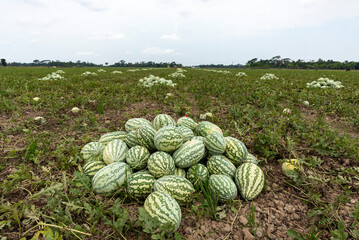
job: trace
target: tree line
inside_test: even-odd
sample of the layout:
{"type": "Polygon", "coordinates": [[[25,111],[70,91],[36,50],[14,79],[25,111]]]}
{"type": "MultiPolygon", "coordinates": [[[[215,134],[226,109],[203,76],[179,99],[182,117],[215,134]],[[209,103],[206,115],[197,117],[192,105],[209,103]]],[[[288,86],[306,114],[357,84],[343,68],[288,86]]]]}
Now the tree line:
{"type": "MultiPolygon", "coordinates": [[[[300,59],[296,60],[292,60],[289,58],[281,58],[280,56],[276,56],[269,59],[262,59],[254,58],[248,61],[245,65],[239,64],[233,64],[228,65],[222,64],[204,64],[196,66],[202,68],[263,68],[261,69],[272,68],[303,69],[332,69],[359,70],[359,62],[351,61],[343,61],[343,62],[331,60],[322,60],[322,59],[306,61],[300,59]]],[[[1,62],[3,66],[26,66],[59,67],[101,67],[105,66],[114,67],[155,67],[153,68],[162,67],[182,67],[182,63],[170,62],[156,62],[152,61],[144,62],[146,61],[136,62],[126,62],[125,59],[110,65],[106,62],[105,64],[97,64],[78,60],[77,62],[70,61],[36,60],[32,60],[34,61],[29,63],[17,62],[11,62],[7,63],[6,59],[2,58],[1,62]]]]}
{"type": "Polygon", "coordinates": [[[296,60],[292,60],[289,58],[281,58],[280,56],[276,56],[270,59],[262,59],[258,60],[258,58],[254,58],[248,61],[245,66],[251,68],[277,68],[300,69],[332,69],[359,70],[359,62],[351,61],[345,61],[343,62],[331,60],[323,60],[319,58],[317,61],[312,60],[306,61],[300,59],[296,60]]]}
{"type": "MultiPolygon", "coordinates": [[[[127,62],[123,60],[121,60],[111,65],[110,66],[107,62],[104,64],[97,64],[89,62],[81,61],[79,60],[75,62],[71,61],[63,61],[55,60],[57,61],[49,60],[32,60],[34,61],[29,63],[19,62],[10,62],[6,64],[9,66],[28,66],[35,67],[39,66],[44,67],[101,67],[105,66],[114,67],[169,67],[167,66],[173,67],[177,66],[178,67],[182,67],[182,64],[174,62],[160,62],[158,63],[153,61],[143,62],[145,61],[131,63],[133,62],[127,62]]],[[[2,59],[1,61],[6,63],[6,59],[2,59]]]]}

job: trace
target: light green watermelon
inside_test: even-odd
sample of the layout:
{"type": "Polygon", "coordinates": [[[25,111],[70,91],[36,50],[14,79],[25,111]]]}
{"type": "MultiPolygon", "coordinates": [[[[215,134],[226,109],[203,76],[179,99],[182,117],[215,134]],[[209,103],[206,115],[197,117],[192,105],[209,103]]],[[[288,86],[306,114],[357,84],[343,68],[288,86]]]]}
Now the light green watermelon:
{"type": "Polygon", "coordinates": [[[166,114],[158,114],[154,119],[152,125],[155,130],[158,130],[162,128],[162,127],[171,126],[175,127],[176,125],[176,123],[174,119],[170,116],[166,114]]]}
{"type": "Polygon", "coordinates": [[[126,139],[124,140],[128,147],[130,148],[141,144],[138,143],[137,136],[137,130],[133,130],[135,131],[130,131],[127,135],[126,139]]]}
{"type": "Polygon", "coordinates": [[[192,141],[188,141],[185,143],[178,149],[174,152],[172,156],[175,163],[176,167],[183,168],[187,168],[192,166],[197,163],[204,157],[205,153],[205,148],[204,143],[196,140],[190,140],[192,141]]]}
{"type": "Polygon", "coordinates": [[[96,142],[90,142],[83,147],[80,153],[86,163],[92,161],[102,161],[103,153],[103,151],[105,147],[102,143],[96,142]]]}
{"type": "Polygon", "coordinates": [[[244,163],[238,167],[236,171],[235,177],[235,181],[238,188],[244,200],[248,201],[252,200],[260,194],[263,188],[265,183],[265,179],[264,174],[260,167],[255,164],[251,163],[244,163]]]}
{"type": "Polygon", "coordinates": [[[179,228],[181,221],[182,215],[180,207],[176,200],[167,193],[159,191],[155,191],[149,195],[146,199],[144,204],[144,208],[149,216],[150,216],[159,222],[163,225],[170,226],[168,230],[171,232],[175,232],[179,228]]]}
{"type": "Polygon", "coordinates": [[[83,167],[83,173],[91,178],[101,169],[105,167],[107,165],[102,161],[93,161],[86,163],[83,167]]]}
{"type": "Polygon", "coordinates": [[[151,122],[146,119],[142,118],[130,118],[125,124],[125,128],[127,132],[134,131],[141,127],[142,126],[147,125],[151,125],[151,122]]]}
{"type": "Polygon", "coordinates": [[[150,155],[150,153],[145,147],[141,146],[135,146],[131,148],[130,148],[127,153],[126,156],[126,161],[129,166],[133,169],[138,170],[146,168],[147,164],[147,161],[150,155]]]}
{"type": "Polygon", "coordinates": [[[187,179],[194,185],[198,188],[200,187],[200,183],[202,182],[205,183],[208,181],[209,177],[209,172],[207,168],[202,164],[200,164],[198,163],[189,168],[187,172],[187,179]]]}
{"type": "Polygon", "coordinates": [[[209,181],[209,189],[212,194],[218,194],[220,203],[221,202],[225,202],[226,201],[235,199],[237,196],[237,189],[236,185],[233,181],[232,178],[226,175],[224,175],[214,174],[210,176],[209,181]]]}
{"type": "Polygon", "coordinates": [[[191,182],[188,180],[186,178],[174,175],[168,175],[160,178],[155,182],[154,187],[154,191],[161,191],[165,192],[169,194],[181,205],[187,204],[187,203],[191,201],[195,192],[195,190],[191,182]]]}
{"type": "Polygon", "coordinates": [[[152,126],[148,125],[144,125],[138,129],[137,130],[137,140],[140,145],[146,148],[151,151],[154,151],[156,148],[154,144],[154,137],[156,133],[156,131],[152,126]]]}
{"type": "Polygon", "coordinates": [[[212,132],[215,131],[223,135],[223,133],[221,129],[216,125],[210,122],[206,121],[201,121],[203,122],[199,122],[196,128],[196,131],[199,136],[201,136],[205,137],[212,132]]]}
{"type": "Polygon", "coordinates": [[[102,195],[107,196],[112,194],[121,187],[132,173],[131,169],[126,163],[122,162],[115,162],[113,163],[108,165],[97,172],[92,179],[92,188],[95,193],[102,195]]]}
{"type": "Polygon", "coordinates": [[[239,166],[247,157],[248,152],[246,146],[239,140],[235,138],[231,137],[225,137],[226,141],[226,149],[225,154],[228,158],[235,166],[239,166]]]}
{"type": "Polygon", "coordinates": [[[114,139],[105,146],[103,153],[103,161],[108,165],[114,162],[124,162],[125,160],[126,154],[128,150],[128,148],[126,144],[123,140],[119,139],[114,139]]]}
{"type": "Polygon", "coordinates": [[[173,175],[175,169],[175,165],[171,155],[165,152],[164,152],[159,151],[154,153],[149,157],[147,165],[149,170],[151,174],[157,178],[161,178],[162,176],[169,175],[173,175]]]}
{"type": "Polygon", "coordinates": [[[204,145],[205,142],[205,138],[201,136],[194,136],[194,138],[193,136],[191,140],[195,140],[203,142],[204,145]]]}
{"type": "Polygon", "coordinates": [[[209,151],[212,155],[217,154],[222,154],[225,152],[226,146],[226,141],[222,134],[219,133],[215,131],[214,131],[207,135],[207,136],[205,139],[205,146],[209,151]]]}
{"type": "Polygon", "coordinates": [[[142,199],[147,197],[148,195],[152,193],[154,184],[156,180],[157,179],[148,172],[143,172],[145,171],[141,172],[138,172],[133,174],[128,178],[127,185],[127,192],[133,197],[138,199],[142,199]]]}
{"type": "Polygon", "coordinates": [[[171,152],[179,148],[183,143],[183,137],[181,131],[175,127],[170,126],[168,127],[164,127],[158,130],[155,135],[154,138],[154,143],[157,150],[167,152],[171,152]]]}
{"type": "Polygon", "coordinates": [[[248,152],[247,157],[246,159],[241,162],[244,163],[253,163],[257,165],[258,165],[258,161],[256,157],[253,155],[249,153],[248,152]]]}
{"type": "Polygon", "coordinates": [[[127,136],[127,132],[123,131],[115,131],[117,132],[113,132],[107,133],[105,134],[100,137],[99,142],[106,146],[109,142],[115,139],[120,139],[124,141],[125,140],[127,136]]]}
{"type": "Polygon", "coordinates": [[[197,124],[192,118],[188,117],[182,117],[177,120],[177,126],[183,126],[188,128],[192,130],[193,132],[196,129],[197,125],[197,124]]]}
{"type": "Polygon", "coordinates": [[[211,174],[216,174],[227,175],[233,178],[234,178],[236,170],[236,168],[235,166],[229,159],[222,155],[212,155],[207,162],[207,166],[208,170],[211,174]]]}
{"type": "Polygon", "coordinates": [[[177,168],[175,168],[174,173],[174,175],[179,176],[186,178],[186,173],[185,169],[177,168]]]}
{"type": "Polygon", "coordinates": [[[184,142],[191,140],[194,136],[194,135],[193,131],[189,128],[184,126],[180,126],[176,128],[181,131],[182,136],[184,140],[184,142]]]}

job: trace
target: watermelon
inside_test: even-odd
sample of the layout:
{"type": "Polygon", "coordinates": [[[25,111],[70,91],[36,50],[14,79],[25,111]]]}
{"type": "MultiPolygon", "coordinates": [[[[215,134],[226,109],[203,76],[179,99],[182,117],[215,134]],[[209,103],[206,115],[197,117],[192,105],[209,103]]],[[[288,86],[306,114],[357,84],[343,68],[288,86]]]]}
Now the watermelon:
{"type": "Polygon", "coordinates": [[[185,169],[177,168],[175,168],[174,173],[174,175],[180,176],[186,178],[186,173],[185,169]]]}
{"type": "Polygon", "coordinates": [[[222,155],[214,155],[210,157],[207,163],[207,167],[209,172],[212,174],[216,174],[227,175],[233,178],[234,178],[236,170],[236,168],[235,166],[229,159],[222,155]]]}
{"type": "Polygon", "coordinates": [[[179,228],[181,221],[182,215],[180,207],[176,200],[167,193],[160,191],[155,191],[149,195],[146,199],[144,203],[144,208],[148,215],[153,218],[161,224],[160,228],[165,225],[167,230],[168,228],[170,232],[175,232],[179,228]]]}
{"type": "Polygon", "coordinates": [[[171,152],[179,148],[183,143],[183,138],[182,133],[177,127],[173,127],[169,126],[170,127],[164,127],[158,130],[155,135],[154,138],[154,143],[157,150],[167,152],[171,152]]]}
{"type": "Polygon", "coordinates": [[[156,149],[154,143],[154,137],[156,133],[156,130],[150,125],[144,125],[138,129],[137,130],[137,140],[139,144],[140,145],[147,148],[148,150],[152,151],[156,149]]]}
{"type": "Polygon", "coordinates": [[[231,137],[225,137],[226,141],[226,149],[225,154],[228,158],[235,166],[239,166],[247,157],[248,152],[246,146],[239,140],[235,138],[231,137]]]}
{"type": "Polygon", "coordinates": [[[127,185],[127,191],[131,196],[135,198],[140,199],[146,198],[149,194],[151,194],[153,190],[153,186],[156,180],[156,178],[149,173],[144,171],[142,172],[138,172],[133,174],[128,178],[127,185]]]}
{"type": "Polygon", "coordinates": [[[203,142],[204,145],[205,141],[205,138],[201,136],[194,136],[194,138],[193,136],[191,140],[197,140],[203,142]]]}
{"type": "Polygon", "coordinates": [[[97,172],[94,176],[92,180],[92,188],[94,192],[101,195],[108,196],[112,194],[124,184],[127,179],[132,173],[131,169],[126,163],[122,162],[115,162],[113,163],[108,165],[97,172]]]}
{"type": "Polygon", "coordinates": [[[90,142],[83,147],[80,153],[86,163],[92,161],[102,161],[103,153],[103,151],[105,147],[102,143],[96,142],[90,142]]]}
{"type": "Polygon", "coordinates": [[[253,163],[257,165],[258,165],[258,161],[256,157],[253,155],[249,153],[247,154],[247,158],[242,161],[242,163],[253,163]]]}
{"type": "Polygon", "coordinates": [[[154,187],[154,191],[161,191],[165,192],[169,194],[181,205],[183,205],[191,201],[194,193],[195,193],[195,190],[191,182],[185,178],[180,176],[172,175],[168,175],[160,178],[155,182],[154,187]]]}
{"type": "Polygon", "coordinates": [[[196,140],[190,140],[192,141],[188,141],[185,143],[178,149],[174,152],[172,156],[175,163],[176,167],[183,168],[187,168],[192,166],[197,163],[204,157],[205,153],[205,148],[204,143],[196,140]]]}
{"type": "Polygon", "coordinates": [[[169,175],[173,175],[175,169],[175,165],[171,155],[165,152],[159,151],[154,153],[149,157],[147,165],[149,170],[151,174],[157,178],[161,178],[162,176],[169,175]]]}
{"type": "Polygon", "coordinates": [[[197,124],[192,118],[188,117],[182,117],[177,120],[177,126],[183,126],[188,128],[192,130],[193,132],[196,129],[197,125],[197,124]]]}
{"type": "Polygon", "coordinates": [[[219,200],[220,202],[224,202],[226,201],[235,199],[237,196],[237,188],[231,177],[230,177],[226,175],[214,174],[210,176],[209,181],[209,189],[212,194],[218,194],[219,200]]]}
{"type": "Polygon", "coordinates": [[[225,152],[226,146],[226,141],[222,134],[219,133],[215,131],[214,131],[207,135],[207,136],[205,139],[205,145],[211,154],[222,154],[225,152]]]}
{"type": "Polygon", "coordinates": [[[91,178],[101,169],[107,165],[102,161],[92,161],[87,163],[83,166],[83,173],[91,178]]]}
{"type": "Polygon", "coordinates": [[[118,139],[125,140],[127,136],[127,132],[123,131],[115,131],[117,132],[113,132],[107,133],[105,134],[100,137],[99,142],[106,146],[109,142],[115,139],[118,139]]]}
{"type": "Polygon", "coordinates": [[[251,163],[244,163],[237,168],[235,176],[235,181],[238,188],[243,199],[247,201],[252,200],[259,195],[262,190],[264,186],[265,180],[264,174],[260,167],[255,164],[251,163]]]}
{"type": "Polygon", "coordinates": [[[205,137],[212,132],[215,131],[223,135],[223,133],[221,129],[216,125],[210,122],[206,121],[201,121],[203,122],[199,122],[196,128],[196,131],[198,135],[205,137]]]}
{"type": "Polygon", "coordinates": [[[125,160],[126,154],[128,150],[128,148],[126,144],[123,140],[119,139],[114,139],[105,146],[103,153],[103,161],[108,165],[114,162],[124,162],[125,160]]]}
{"type": "Polygon", "coordinates": [[[181,131],[182,136],[184,140],[184,142],[191,140],[194,136],[194,134],[192,130],[187,127],[183,126],[180,126],[176,128],[181,131]]]}
{"type": "Polygon", "coordinates": [[[158,114],[154,119],[152,125],[154,128],[154,129],[158,130],[163,127],[170,126],[176,127],[176,123],[174,119],[170,116],[166,114],[158,114]]]}
{"type": "Polygon", "coordinates": [[[187,178],[191,183],[197,187],[200,187],[200,181],[204,182],[204,183],[208,181],[209,176],[209,172],[207,168],[202,164],[200,164],[198,163],[188,169],[187,174],[187,178]]]}
{"type": "Polygon", "coordinates": [[[139,128],[144,125],[151,125],[151,122],[146,119],[142,118],[131,118],[133,119],[129,119],[125,124],[125,128],[127,132],[133,131],[138,129],[139,128]]]}
{"type": "Polygon", "coordinates": [[[126,139],[124,140],[127,145],[129,148],[139,145],[137,138],[137,130],[133,130],[135,131],[130,131],[127,135],[126,139]]]}
{"type": "Polygon", "coordinates": [[[150,153],[145,147],[141,146],[135,146],[131,148],[130,148],[127,153],[126,156],[126,161],[127,163],[131,168],[132,169],[138,170],[146,168],[147,164],[147,161],[150,155],[150,153]]]}

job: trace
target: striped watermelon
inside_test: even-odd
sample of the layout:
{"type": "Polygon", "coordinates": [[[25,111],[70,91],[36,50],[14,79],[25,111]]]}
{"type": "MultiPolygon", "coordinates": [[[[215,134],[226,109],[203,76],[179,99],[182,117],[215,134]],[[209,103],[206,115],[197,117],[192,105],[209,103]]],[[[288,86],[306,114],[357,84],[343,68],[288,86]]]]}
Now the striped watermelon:
{"type": "Polygon", "coordinates": [[[192,196],[195,192],[195,190],[191,182],[185,178],[179,176],[173,175],[168,175],[163,177],[162,177],[157,180],[154,185],[154,191],[161,191],[165,192],[169,194],[181,205],[183,205],[191,201],[193,196],[192,196]]]}
{"type": "Polygon", "coordinates": [[[149,157],[147,165],[149,170],[151,174],[157,178],[159,178],[166,175],[173,175],[175,168],[174,160],[172,158],[168,153],[159,151],[154,153],[149,157]]]}
{"type": "Polygon", "coordinates": [[[123,131],[115,131],[117,132],[113,132],[107,133],[105,134],[100,137],[99,142],[106,146],[109,142],[115,139],[118,139],[125,140],[127,136],[127,132],[123,131]]]}
{"type": "Polygon", "coordinates": [[[103,153],[103,151],[105,147],[102,143],[96,142],[90,142],[83,147],[80,153],[82,156],[85,162],[96,161],[102,161],[103,153]]]}
{"type": "Polygon", "coordinates": [[[184,142],[191,140],[194,136],[194,134],[192,130],[187,127],[183,126],[180,126],[176,128],[181,131],[182,136],[184,140],[184,142]]]}
{"type": "Polygon", "coordinates": [[[215,131],[223,135],[223,133],[221,129],[216,125],[210,122],[206,121],[201,121],[203,122],[199,122],[196,128],[196,131],[198,135],[205,137],[212,132],[215,131]]]}
{"type": "Polygon", "coordinates": [[[176,167],[183,168],[187,168],[192,166],[197,163],[204,157],[205,152],[205,148],[204,143],[196,140],[187,141],[186,143],[185,143],[178,149],[174,152],[172,156],[175,163],[176,167]]]}
{"type": "Polygon", "coordinates": [[[129,148],[139,145],[137,138],[137,130],[133,130],[135,131],[130,131],[127,135],[126,139],[124,140],[127,145],[129,148]]]}
{"type": "Polygon", "coordinates": [[[97,172],[94,176],[92,180],[92,188],[95,193],[106,196],[113,194],[114,192],[122,186],[127,179],[132,173],[131,169],[126,163],[122,162],[115,162],[113,163],[108,165],[97,172]]]}
{"type": "Polygon", "coordinates": [[[156,149],[154,143],[154,137],[156,133],[156,131],[152,126],[148,125],[144,125],[138,129],[137,132],[137,140],[140,145],[147,148],[148,150],[152,151],[156,149]]]}
{"type": "Polygon", "coordinates": [[[170,116],[166,114],[158,114],[154,119],[152,125],[155,130],[158,130],[163,127],[168,126],[176,126],[176,123],[174,119],[170,116]]]}
{"type": "Polygon", "coordinates": [[[114,162],[124,162],[125,160],[126,154],[128,150],[128,148],[126,144],[123,140],[119,139],[114,139],[105,146],[103,153],[103,161],[108,165],[114,162]]]}
{"type": "Polygon", "coordinates": [[[91,178],[101,169],[107,165],[102,161],[92,161],[87,163],[83,166],[83,173],[91,178]]]}
{"type": "Polygon", "coordinates": [[[177,126],[183,126],[188,128],[192,130],[193,132],[196,129],[197,125],[197,124],[192,118],[188,117],[182,117],[177,120],[177,126]]]}
{"type": "Polygon", "coordinates": [[[186,173],[185,169],[179,168],[175,168],[174,173],[174,175],[179,176],[186,178],[186,173]]]}
{"type": "Polygon", "coordinates": [[[128,178],[127,185],[127,192],[133,197],[139,199],[145,198],[150,194],[151,194],[153,190],[153,186],[156,180],[156,178],[149,173],[145,172],[138,172],[133,174],[128,178]]]}
{"type": "Polygon", "coordinates": [[[181,132],[177,127],[173,127],[169,126],[170,127],[164,127],[158,130],[155,135],[154,138],[154,142],[155,146],[159,151],[170,152],[171,152],[179,148],[183,143],[183,137],[181,132]]]}
{"type": "Polygon", "coordinates": [[[245,160],[244,159],[242,163],[253,163],[257,165],[258,165],[258,161],[256,157],[253,155],[249,153],[248,152],[247,157],[245,160]]]}
{"type": "Polygon", "coordinates": [[[207,163],[207,167],[209,172],[212,174],[216,174],[227,175],[233,178],[235,177],[236,168],[235,166],[229,159],[222,155],[214,155],[210,157],[207,163]]]}
{"type": "Polygon", "coordinates": [[[201,186],[200,185],[200,181],[204,182],[204,183],[208,181],[209,176],[209,172],[207,168],[202,164],[195,164],[195,165],[189,168],[187,172],[187,178],[191,183],[197,187],[201,186]]]}
{"type": "Polygon", "coordinates": [[[264,174],[260,167],[259,168],[256,164],[250,163],[244,163],[237,168],[235,177],[235,181],[243,199],[247,201],[252,200],[259,195],[262,190],[264,186],[265,180],[264,174]]]}
{"type": "Polygon", "coordinates": [[[129,149],[126,155],[126,161],[129,166],[133,169],[138,170],[146,168],[147,164],[147,161],[150,155],[150,153],[145,147],[141,146],[136,146],[129,149]]]}
{"type": "Polygon", "coordinates": [[[247,158],[248,151],[247,150],[246,146],[239,140],[235,138],[231,137],[225,137],[226,141],[226,149],[225,154],[229,159],[235,166],[239,166],[242,162],[243,160],[247,158]]]}
{"type": "Polygon", "coordinates": [[[181,221],[182,215],[180,207],[175,199],[167,193],[159,191],[155,191],[149,195],[146,199],[144,203],[144,208],[149,216],[150,216],[161,223],[161,225],[166,225],[166,226],[170,225],[169,231],[174,232],[179,228],[181,221]]]}
{"type": "Polygon", "coordinates": [[[207,136],[205,139],[205,145],[211,154],[222,154],[225,152],[226,146],[226,141],[222,134],[219,133],[215,131],[214,131],[207,135],[207,136]]]}
{"type": "Polygon", "coordinates": [[[226,201],[235,199],[237,196],[237,189],[236,185],[230,177],[226,175],[214,174],[210,176],[209,181],[209,190],[214,194],[218,194],[220,203],[221,202],[225,202],[226,201]]]}
{"type": "Polygon", "coordinates": [[[201,136],[195,136],[190,140],[197,140],[203,142],[204,145],[205,142],[205,138],[201,136]]]}
{"type": "Polygon", "coordinates": [[[131,118],[133,119],[129,119],[125,124],[125,128],[127,132],[133,131],[138,129],[139,128],[144,125],[151,125],[151,122],[146,119],[142,118],[131,118]]]}

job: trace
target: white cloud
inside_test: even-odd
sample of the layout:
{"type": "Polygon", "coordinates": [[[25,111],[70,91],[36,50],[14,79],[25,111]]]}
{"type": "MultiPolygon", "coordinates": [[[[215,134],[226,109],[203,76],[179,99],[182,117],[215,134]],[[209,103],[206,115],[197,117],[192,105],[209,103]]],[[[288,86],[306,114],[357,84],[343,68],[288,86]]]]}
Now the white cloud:
{"type": "Polygon", "coordinates": [[[9,41],[0,40],[0,45],[3,44],[3,45],[12,43],[9,41]]]}
{"type": "Polygon", "coordinates": [[[80,51],[75,53],[77,54],[75,55],[84,56],[95,56],[95,53],[91,51],[80,51]]]}
{"type": "Polygon", "coordinates": [[[180,38],[175,34],[165,34],[163,35],[162,35],[160,39],[171,40],[180,40],[180,38]]]}
{"type": "Polygon", "coordinates": [[[31,31],[30,34],[33,35],[40,35],[40,32],[38,31],[31,31]]]}
{"type": "Polygon", "coordinates": [[[90,37],[91,39],[96,40],[121,40],[125,39],[124,35],[122,33],[112,34],[101,34],[97,33],[90,37]]]}
{"type": "Polygon", "coordinates": [[[94,1],[84,0],[74,0],[75,2],[91,11],[99,12],[104,11],[108,10],[102,6],[101,6],[94,1]]]}
{"type": "Polygon", "coordinates": [[[156,55],[163,55],[170,54],[176,52],[172,49],[166,48],[161,49],[163,48],[155,47],[148,47],[141,52],[145,54],[156,55]]]}
{"type": "Polygon", "coordinates": [[[34,39],[30,40],[30,43],[38,43],[40,41],[37,39],[34,39]]]}

